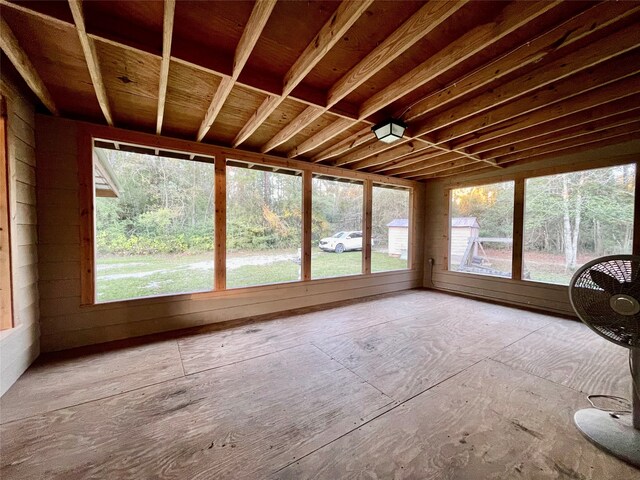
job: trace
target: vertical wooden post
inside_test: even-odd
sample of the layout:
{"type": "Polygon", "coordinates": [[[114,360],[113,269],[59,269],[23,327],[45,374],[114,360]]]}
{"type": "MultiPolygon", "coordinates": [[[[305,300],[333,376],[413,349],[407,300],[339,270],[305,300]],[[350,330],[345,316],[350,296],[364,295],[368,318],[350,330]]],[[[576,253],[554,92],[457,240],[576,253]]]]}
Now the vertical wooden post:
{"type": "Polygon", "coordinates": [[[372,235],[372,206],[373,182],[369,179],[365,179],[363,185],[363,227],[362,225],[363,237],[362,264],[362,274],[371,274],[371,251],[372,235]]]}
{"type": "Polygon", "coordinates": [[[226,202],[227,198],[226,193],[226,158],[221,155],[215,157],[214,170],[215,222],[215,238],[214,267],[215,277],[214,286],[215,290],[226,290],[226,202]]]}
{"type": "Polygon", "coordinates": [[[640,255],[640,162],[636,162],[635,177],[635,189],[634,193],[635,197],[634,202],[634,212],[633,219],[634,217],[633,234],[633,246],[632,251],[634,255],[640,255]]]}
{"type": "Polygon", "coordinates": [[[514,194],[513,231],[512,266],[512,279],[519,280],[523,279],[523,235],[524,225],[523,221],[524,217],[525,187],[525,182],[524,178],[515,179],[514,194]]]}
{"type": "Polygon", "coordinates": [[[416,193],[416,189],[412,187],[409,191],[409,201],[408,224],[408,237],[407,268],[412,269],[414,265],[418,246],[416,245],[417,231],[418,225],[422,225],[422,221],[419,222],[415,217],[415,212],[422,211],[417,204],[419,197],[416,193]]]}
{"type": "Polygon", "coordinates": [[[95,249],[94,240],[95,230],[94,197],[95,191],[94,187],[93,139],[91,134],[79,126],[77,133],[77,151],[80,219],[80,248],[81,254],[80,258],[81,274],[81,305],[91,305],[95,303],[95,277],[94,273],[95,257],[95,249]]]}
{"type": "Polygon", "coordinates": [[[312,229],[312,174],[311,170],[305,170],[302,174],[303,183],[302,208],[302,225],[301,270],[301,276],[303,281],[311,280],[311,255],[312,247],[311,243],[312,229]]]}
{"type": "Polygon", "coordinates": [[[443,258],[443,263],[441,269],[443,271],[450,271],[449,259],[451,255],[451,244],[450,240],[451,230],[451,222],[450,218],[451,214],[451,189],[445,187],[443,201],[445,206],[443,224],[444,222],[444,233],[442,237],[444,257],[443,258]]]}
{"type": "Polygon", "coordinates": [[[0,191],[3,191],[0,198],[0,275],[3,280],[0,286],[0,331],[14,326],[13,318],[12,272],[11,265],[11,249],[9,199],[9,161],[7,153],[7,141],[6,108],[4,98],[0,96],[0,191]]]}

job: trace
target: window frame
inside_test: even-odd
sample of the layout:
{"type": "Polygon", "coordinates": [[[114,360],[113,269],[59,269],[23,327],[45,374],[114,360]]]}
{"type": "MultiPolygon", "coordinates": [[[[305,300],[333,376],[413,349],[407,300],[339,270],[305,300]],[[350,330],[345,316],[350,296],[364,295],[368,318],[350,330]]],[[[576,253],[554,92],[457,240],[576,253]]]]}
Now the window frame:
{"type": "MultiPolygon", "coordinates": [[[[407,267],[397,269],[374,272],[370,271],[371,274],[378,274],[409,271],[413,269],[414,261],[414,253],[415,247],[414,243],[415,235],[414,214],[415,208],[414,204],[415,200],[415,190],[409,187],[408,191],[409,195],[408,206],[408,228],[407,251],[407,267]]],[[[369,231],[367,234],[371,240],[373,234],[372,227],[373,217],[372,213],[373,207],[373,188],[390,188],[390,185],[380,182],[372,182],[370,193],[371,200],[369,203],[371,210],[369,217],[369,231]]],[[[369,250],[369,257],[372,253],[372,244],[369,240],[367,243],[369,250]]],[[[371,259],[369,262],[369,267],[371,270],[371,259]]],[[[400,190],[405,189],[404,187],[399,187],[400,190]]],[[[363,238],[365,234],[363,230],[363,238]]]]}
{"type": "Polygon", "coordinates": [[[415,218],[417,196],[416,191],[421,184],[415,181],[323,165],[196,142],[109,127],[77,122],[77,148],[80,230],[80,307],[106,308],[121,304],[144,303],[182,299],[203,299],[283,288],[308,282],[321,283],[343,282],[348,279],[398,274],[417,270],[414,244],[418,222],[415,218]],[[93,146],[95,140],[138,146],[149,149],[172,151],[192,155],[202,155],[214,158],[214,192],[215,202],[214,225],[214,290],[209,292],[198,292],[162,295],[95,303],[95,194],[93,180],[93,146]],[[239,162],[285,169],[302,171],[302,252],[301,259],[302,279],[296,281],[226,289],[226,168],[227,162],[239,162]],[[366,240],[363,249],[363,268],[360,274],[317,279],[311,279],[311,241],[312,181],[313,175],[342,178],[358,181],[364,184],[363,236],[366,240]],[[384,185],[399,186],[410,190],[409,246],[408,269],[371,273],[371,246],[369,242],[371,226],[371,190],[374,183],[384,185]]]}
{"type": "MultiPolygon", "coordinates": [[[[450,274],[479,279],[488,278],[497,280],[555,289],[568,289],[568,286],[523,279],[524,245],[524,228],[525,184],[527,179],[624,165],[635,164],[636,168],[634,199],[634,218],[640,218],[640,161],[637,154],[629,154],[588,160],[584,159],[553,166],[535,169],[522,168],[515,172],[473,180],[454,181],[446,185],[444,197],[447,205],[444,221],[446,225],[443,239],[445,255],[442,259],[444,267],[442,271],[450,274]],[[512,273],[511,278],[502,278],[475,274],[471,272],[462,272],[450,270],[449,265],[451,242],[450,228],[451,208],[451,191],[460,188],[489,185],[514,180],[513,244],[512,257],[512,273]]],[[[635,221],[633,228],[633,255],[640,255],[640,221],[635,221]]]]}
{"type": "Polygon", "coordinates": [[[0,276],[9,280],[0,292],[2,296],[0,314],[0,331],[9,330],[15,326],[14,318],[12,252],[11,245],[11,219],[10,186],[11,170],[8,144],[9,140],[6,101],[4,97],[0,95],[0,183],[4,188],[4,194],[0,196],[0,244],[2,248],[0,252],[0,276]]]}
{"type": "MultiPolygon", "coordinates": [[[[266,169],[262,168],[274,174],[284,174],[283,170],[287,171],[289,175],[293,175],[300,178],[301,205],[301,224],[300,226],[301,258],[304,241],[304,228],[303,221],[304,215],[303,211],[304,205],[304,172],[296,168],[279,169],[275,168],[266,169]]],[[[228,171],[229,168],[245,168],[251,170],[253,165],[249,162],[239,160],[227,157],[225,164],[225,202],[228,197],[227,185],[228,171]]],[[[225,291],[235,291],[247,288],[255,288],[275,285],[279,285],[299,282],[300,280],[290,280],[286,281],[237,287],[226,287],[226,277],[227,273],[225,268],[225,291]]],[[[227,224],[228,216],[225,214],[225,233],[227,224]]],[[[228,213],[228,211],[225,203],[225,212],[228,213]]],[[[302,257],[300,267],[302,271],[302,257]]],[[[228,236],[225,234],[225,243],[228,236]]],[[[301,270],[301,278],[303,275],[301,270]]],[[[252,170],[256,171],[257,169],[252,170]]],[[[225,253],[226,260],[226,252],[225,253]]]]}
{"type": "MultiPolygon", "coordinates": [[[[360,272],[351,274],[316,278],[312,278],[311,252],[313,249],[313,244],[309,244],[309,279],[315,281],[320,281],[341,278],[351,278],[363,275],[371,275],[371,246],[370,241],[364,241],[365,232],[371,232],[371,201],[372,183],[370,179],[356,179],[341,175],[328,175],[311,172],[312,179],[311,182],[313,186],[313,177],[323,180],[358,184],[362,186],[362,197],[363,201],[362,208],[362,222],[361,229],[363,237],[363,244],[361,258],[361,267],[360,272]],[[350,180],[357,180],[352,182],[350,180]]],[[[311,185],[310,199],[311,216],[309,226],[309,239],[311,240],[313,197],[313,189],[311,185]]],[[[344,233],[348,230],[337,232],[338,233],[344,233]]]]}
{"type": "MultiPolygon", "coordinates": [[[[485,182],[453,187],[448,189],[445,196],[447,203],[447,227],[446,231],[447,247],[447,255],[445,265],[445,270],[452,273],[470,275],[475,278],[478,277],[482,278],[486,277],[504,279],[515,279],[520,278],[515,276],[517,267],[521,273],[522,267],[521,261],[517,261],[515,254],[516,250],[516,234],[517,206],[518,180],[514,179],[504,179],[497,181],[489,181],[485,182]],[[456,189],[465,188],[481,187],[499,184],[510,182],[514,182],[514,189],[512,242],[511,277],[501,277],[494,275],[460,271],[450,269],[451,253],[451,229],[452,209],[451,192],[456,189]]],[[[517,243],[522,244],[521,240],[517,243]]]]}

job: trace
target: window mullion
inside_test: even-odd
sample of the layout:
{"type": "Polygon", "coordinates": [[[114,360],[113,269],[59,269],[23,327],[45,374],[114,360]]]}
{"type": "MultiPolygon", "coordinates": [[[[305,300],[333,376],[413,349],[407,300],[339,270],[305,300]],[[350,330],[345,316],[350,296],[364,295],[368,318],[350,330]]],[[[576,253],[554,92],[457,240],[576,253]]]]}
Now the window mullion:
{"type": "Polygon", "coordinates": [[[306,169],[303,173],[302,217],[303,230],[302,241],[301,268],[302,276],[302,280],[306,281],[311,280],[311,264],[312,238],[312,172],[306,169]]]}
{"type": "Polygon", "coordinates": [[[372,225],[372,208],[373,182],[369,179],[365,179],[363,186],[364,190],[363,195],[363,223],[362,227],[363,237],[362,274],[371,274],[371,247],[372,225]]]}
{"type": "Polygon", "coordinates": [[[521,280],[523,275],[523,233],[524,227],[523,223],[524,213],[525,185],[524,179],[520,178],[515,181],[514,192],[513,230],[512,268],[512,279],[521,280]]]}
{"type": "Polygon", "coordinates": [[[221,156],[216,158],[214,163],[215,179],[215,187],[214,191],[215,199],[215,241],[214,264],[215,279],[214,286],[215,290],[226,290],[226,185],[226,158],[221,156]]]}

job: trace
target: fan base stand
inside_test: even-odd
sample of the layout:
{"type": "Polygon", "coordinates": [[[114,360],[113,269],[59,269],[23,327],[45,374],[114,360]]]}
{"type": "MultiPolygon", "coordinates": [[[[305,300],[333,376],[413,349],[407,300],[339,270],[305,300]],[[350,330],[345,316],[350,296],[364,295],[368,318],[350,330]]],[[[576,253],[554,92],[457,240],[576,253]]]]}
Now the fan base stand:
{"type": "Polygon", "coordinates": [[[588,408],[577,411],[574,416],[574,422],[583,435],[598,447],[626,462],[640,468],[640,431],[633,427],[631,414],[620,414],[618,418],[614,418],[607,412],[592,408],[588,408]]]}

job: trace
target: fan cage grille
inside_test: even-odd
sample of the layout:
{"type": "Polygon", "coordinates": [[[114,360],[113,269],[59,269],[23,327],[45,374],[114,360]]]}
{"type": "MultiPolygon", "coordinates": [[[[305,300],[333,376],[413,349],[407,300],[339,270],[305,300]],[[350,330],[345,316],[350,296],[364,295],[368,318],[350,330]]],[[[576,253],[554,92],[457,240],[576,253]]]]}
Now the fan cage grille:
{"type": "Polygon", "coordinates": [[[633,315],[624,315],[616,312],[612,307],[610,302],[612,297],[621,294],[632,298],[640,303],[640,256],[623,255],[600,258],[586,264],[577,271],[572,279],[570,289],[570,299],[575,311],[582,321],[599,334],[611,341],[627,348],[640,347],[640,312],[633,315]]]}

